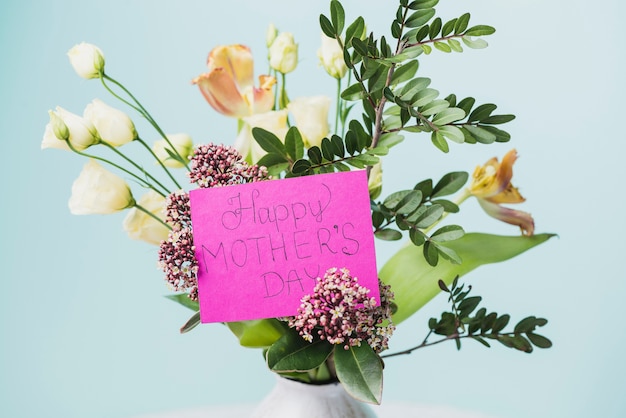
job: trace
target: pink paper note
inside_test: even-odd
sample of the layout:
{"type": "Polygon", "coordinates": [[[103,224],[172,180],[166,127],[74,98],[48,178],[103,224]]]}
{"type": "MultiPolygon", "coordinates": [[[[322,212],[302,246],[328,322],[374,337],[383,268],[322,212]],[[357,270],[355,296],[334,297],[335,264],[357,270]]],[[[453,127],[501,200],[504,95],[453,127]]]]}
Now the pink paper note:
{"type": "Polygon", "coordinates": [[[259,182],[227,187],[198,189],[190,191],[191,213],[196,257],[199,263],[198,282],[201,322],[227,322],[296,315],[302,296],[312,292],[317,277],[322,276],[331,267],[346,268],[359,279],[360,284],[370,289],[370,295],[380,303],[369,197],[366,172],[364,170],[259,182]]]}

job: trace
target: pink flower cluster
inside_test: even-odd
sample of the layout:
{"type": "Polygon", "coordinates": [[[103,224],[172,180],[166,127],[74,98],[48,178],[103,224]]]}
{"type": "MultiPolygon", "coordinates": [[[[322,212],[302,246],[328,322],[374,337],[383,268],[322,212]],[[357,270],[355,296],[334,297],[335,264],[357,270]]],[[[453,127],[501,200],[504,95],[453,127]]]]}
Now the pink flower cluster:
{"type": "Polygon", "coordinates": [[[189,196],[185,191],[181,190],[169,195],[167,199],[166,212],[166,222],[172,226],[167,240],[162,241],[158,253],[158,266],[165,274],[165,279],[173,291],[182,291],[189,290],[189,297],[193,300],[197,300],[197,275],[198,266],[194,254],[195,249],[192,236],[189,196]]]}
{"type": "Polygon", "coordinates": [[[190,160],[191,170],[188,175],[192,183],[197,183],[199,187],[203,188],[225,186],[229,185],[247,183],[270,179],[265,167],[259,167],[256,165],[248,165],[240,154],[234,147],[211,144],[198,146],[195,150],[190,160]]]}
{"type": "MultiPolygon", "coordinates": [[[[167,239],[161,243],[158,253],[158,266],[165,274],[165,280],[174,291],[189,291],[188,295],[193,301],[198,299],[197,280],[198,264],[194,254],[195,250],[193,243],[193,230],[191,220],[191,210],[189,200],[189,194],[182,189],[169,195],[167,199],[166,216],[166,221],[172,228],[167,239]]],[[[235,148],[223,145],[207,144],[196,148],[190,161],[191,168],[188,175],[192,183],[196,183],[202,188],[223,186],[246,183],[270,179],[265,167],[249,166],[235,148]]]]}
{"type": "Polygon", "coordinates": [[[380,284],[381,304],[377,305],[375,299],[368,297],[370,290],[360,285],[357,277],[353,277],[347,269],[332,268],[325,273],[324,277],[318,278],[316,285],[312,294],[304,296],[297,316],[290,318],[289,326],[294,327],[305,340],[312,342],[315,336],[332,344],[343,344],[346,350],[351,346],[358,346],[364,341],[376,352],[380,352],[388,348],[388,340],[391,336],[395,328],[391,320],[391,300],[393,296],[390,286],[380,284]]]}

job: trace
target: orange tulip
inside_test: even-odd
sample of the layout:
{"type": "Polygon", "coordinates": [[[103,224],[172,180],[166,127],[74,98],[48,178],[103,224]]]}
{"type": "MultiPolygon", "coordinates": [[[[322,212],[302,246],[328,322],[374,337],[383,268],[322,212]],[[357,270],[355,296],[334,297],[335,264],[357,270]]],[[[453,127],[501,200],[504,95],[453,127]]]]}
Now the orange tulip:
{"type": "Polygon", "coordinates": [[[525,201],[516,187],[511,184],[511,180],[513,175],[513,166],[517,158],[517,152],[513,149],[505,155],[500,163],[496,157],[489,160],[485,165],[477,167],[473,174],[472,182],[469,188],[469,192],[478,199],[479,203],[488,215],[507,223],[519,226],[524,235],[533,235],[534,231],[534,221],[532,217],[529,213],[508,208],[501,206],[501,203],[521,203],[525,201]]]}
{"type": "Polygon", "coordinates": [[[276,82],[274,77],[266,75],[259,76],[260,87],[254,87],[253,70],[253,58],[249,48],[242,45],[217,46],[210,52],[207,62],[209,72],[201,75],[193,80],[193,84],[197,84],[201,92],[210,105],[217,111],[225,115],[240,118],[254,114],[267,112],[273,108],[274,102],[273,86],[276,82]]]}

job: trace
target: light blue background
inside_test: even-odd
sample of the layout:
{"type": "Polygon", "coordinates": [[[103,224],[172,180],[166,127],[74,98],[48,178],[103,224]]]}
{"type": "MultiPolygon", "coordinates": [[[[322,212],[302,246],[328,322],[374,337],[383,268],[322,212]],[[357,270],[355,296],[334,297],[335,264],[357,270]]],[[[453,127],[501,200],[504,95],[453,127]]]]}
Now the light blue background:
{"type": "MultiPolygon", "coordinates": [[[[112,0],[107,2],[10,0],[0,3],[0,69],[3,203],[1,264],[3,289],[0,295],[0,415],[4,417],[130,417],[137,414],[213,404],[258,402],[273,386],[273,376],[265,369],[260,352],[241,348],[225,327],[207,324],[182,337],[177,331],[190,312],[161,297],[168,292],[155,265],[155,247],[127,239],[120,225],[124,215],[75,217],[67,209],[70,187],[85,161],[61,150],[40,151],[40,142],[48,119],[47,110],[60,105],[78,114],[96,96],[118,107],[95,80],[85,81],[75,75],[64,53],[81,40],[94,43],[105,52],[108,72],[131,88],[168,132],[189,132],[197,142],[233,142],[236,121],[218,116],[189,82],[204,70],[205,55],[217,44],[244,43],[252,47],[258,64],[256,74],[266,71],[264,36],[268,22],[294,33],[301,49],[299,69],[289,77],[290,97],[334,92],[334,84],[317,65],[315,53],[319,43],[318,14],[327,10],[327,2],[274,0],[259,2],[112,0]]],[[[469,341],[459,353],[451,344],[419,351],[411,356],[386,361],[385,401],[401,400],[457,406],[504,418],[539,417],[626,417],[623,302],[626,283],[624,263],[624,92],[623,2],[568,0],[542,1],[442,0],[438,10],[444,20],[471,11],[473,24],[488,23],[498,28],[488,49],[448,55],[437,52],[421,59],[420,75],[431,77],[442,94],[471,95],[519,117],[507,127],[514,137],[510,144],[488,146],[454,146],[447,156],[436,151],[425,136],[409,136],[386,165],[387,192],[454,170],[473,170],[474,166],[515,146],[521,157],[515,168],[515,182],[528,200],[522,207],[534,214],[538,232],[557,232],[560,237],[508,263],[483,268],[467,276],[489,308],[520,318],[533,313],[550,319],[543,331],[556,346],[527,355],[498,346],[488,350],[469,341]]],[[[395,12],[396,1],[345,1],[350,18],[362,13],[370,29],[385,34],[395,12]]],[[[397,350],[423,338],[427,319],[446,306],[440,297],[401,327],[391,344],[397,350]]],[[[515,229],[484,216],[472,200],[454,220],[468,229],[515,235],[515,229]]],[[[147,126],[133,115],[144,138],[156,139],[147,126]]],[[[382,245],[378,261],[385,261],[395,247],[382,245]]]]}

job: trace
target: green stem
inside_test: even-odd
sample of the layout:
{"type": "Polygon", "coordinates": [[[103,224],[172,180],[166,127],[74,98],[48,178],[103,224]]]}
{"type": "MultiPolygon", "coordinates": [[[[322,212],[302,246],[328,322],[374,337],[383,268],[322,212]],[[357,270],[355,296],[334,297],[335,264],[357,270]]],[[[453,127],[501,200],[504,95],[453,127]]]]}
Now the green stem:
{"type": "Polygon", "coordinates": [[[164,164],[156,155],[146,142],[141,139],[142,138],[137,137],[136,140],[140,143],[146,148],[159,164],[179,190],[183,188],[180,185],[169,170],[164,164]]]}
{"type": "Polygon", "coordinates": [[[341,92],[341,78],[337,78],[337,82],[336,103],[336,111],[334,129],[335,134],[338,134],[339,128],[339,121],[340,113],[342,113],[342,109],[341,92]]]}
{"type": "Polygon", "coordinates": [[[140,205],[135,203],[134,207],[151,217],[166,227],[170,230],[172,230],[172,227],[166,223],[161,219],[153,213],[149,211],[140,205]]]}
{"type": "Polygon", "coordinates": [[[90,154],[78,150],[69,142],[71,141],[66,141],[70,149],[77,154],[88,158],[104,162],[133,177],[145,187],[150,188],[162,196],[166,198],[166,194],[163,193],[155,188],[148,182],[134,173],[119,165],[102,157],[90,154]]]}
{"type": "Polygon", "coordinates": [[[281,81],[279,106],[279,110],[281,110],[287,107],[288,101],[286,90],[286,75],[283,73],[281,73],[281,81]]]}
{"type": "Polygon", "coordinates": [[[113,151],[119,156],[132,165],[144,174],[148,178],[151,180],[163,190],[161,191],[165,191],[165,194],[158,191],[155,187],[151,185],[150,187],[164,196],[171,194],[167,187],[162,184],[142,167],[132,160],[125,155],[115,147],[103,141],[100,142],[113,151]]]}
{"type": "Polygon", "coordinates": [[[116,80],[103,73],[100,79],[105,88],[114,96],[140,113],[153,127],[168,144],[177,155],[184,163],[187,170],[190,170],[188,165],[173,145],[167,136],[154,119],[138,100],[134,96],[126,87],[116,80]],[[130,97],[135,104],[133,104],[119,96],[106,84],[105,80],[109,81],[114,84],[130,97]]]}

